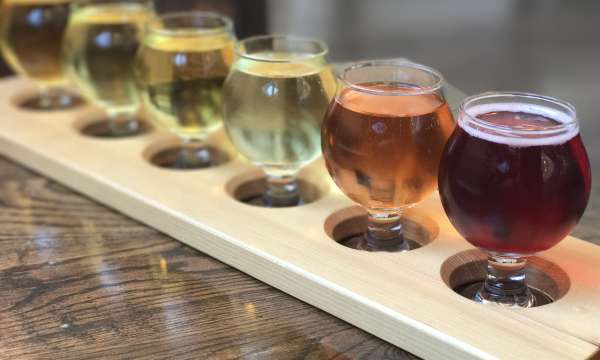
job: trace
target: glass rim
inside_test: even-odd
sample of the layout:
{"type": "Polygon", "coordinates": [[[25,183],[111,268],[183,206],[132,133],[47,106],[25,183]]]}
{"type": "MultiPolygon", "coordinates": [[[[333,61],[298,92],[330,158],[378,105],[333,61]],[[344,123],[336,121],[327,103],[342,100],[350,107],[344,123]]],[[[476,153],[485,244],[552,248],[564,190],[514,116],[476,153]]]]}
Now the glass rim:
{"type": "Polygon", "coordinates": [[[579,128],[579,124],[575,107],[568,102],[552,97],[529,92],[507,91],[491,91],[470,96],[464,99],[460,105],[458,111],[459,115],[457,121],[461,124],[465,123],[473,124],[480,128],[506,136],[514,137],[516,135],[532,135],[549,136],[558,135],[572,129],[579,128]],[[569,117],[568,121],[559,121],[550,115],[538,114],[549,118],[560,123],[560,124],[545,127],[541,129],[520,129],[510,125],[504,125],[496,124],[483,120],[478,117],[481,113],[474,114],[469,108],[472,103],[479,100],[493,98],[515,98],[514,104],[528,104],[524,101],[517,101],[521,99],[537,100],[549,105],[539,105],[534,107],[540,108],[553,109],[552,105],[561,109],[564,113],[565,117],[569,117]]]}
{"type": "Polygon", "coordinates": [[[318,39],[287,34],[268,34],[266,35],[251,36],[240,41],[235,45],[235,52],[237,56],[254,61],[273,63],[286,63],[305,62],[305,61],[323,57],[328,53],[329,49],[325,42],[318,39]],[[287,41],[302,42],[316,44],[320,51],[313,53],[301,54],[304,56],[291,57],[288,59],[272,59],[250,54],[243,50],[246,46],[247,43],[255,41],[267,40],[268,39],[278,39],[287,41]]]}
{"type": "Polygon", "coordinates": [[[158,14],[151,18],[146,24],[147,33],[155,33],[169,35],[173,36],[194,34],[195,35],[213,35],[223,33],[233,33],[233,21],[229,17],[215,12],[194,10],[195,11],[184,11],[172,12],[164,14],[158,14]],[[217,20],[223,22],[220,26],[204,28],[200,27],[187,27],[167,28],[157,26],[157,24],[161,23],[165,20],[174,19],[196,19],[194,18],[217,20]]]}
{"type": "Polygon", "coordinates": [[[352,62],[341,71],[338,78],[343,84],[356,91],[367,93],[374,95],[389,96],[411,96],[429,94],[436,92],[442,88],[445,80],[440,72],[428,66],[407,60],[398,59],[398,60],[391,59],[387,60],[371,60],[352,62]],[[347,73],[354,70],[369,67],[382,67],[384,66],[402,68],[408,68],[417,69],[435,77],[435,82],[431,85],[418,86],[418,91],[407,92],[403,90],[385,90],[375,89],[355,83],[346,78],[347,73]]]}

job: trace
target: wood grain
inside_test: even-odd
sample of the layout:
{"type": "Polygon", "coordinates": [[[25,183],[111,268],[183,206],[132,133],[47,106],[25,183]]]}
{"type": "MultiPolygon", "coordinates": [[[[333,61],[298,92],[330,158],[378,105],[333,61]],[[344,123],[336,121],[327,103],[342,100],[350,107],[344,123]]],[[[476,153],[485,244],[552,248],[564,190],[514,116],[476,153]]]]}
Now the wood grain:
{"type": "Polygon", "coordinates": [[[412,355],[246,275],[174,240],[0,157],[0,341],[1,357],[14,359],[151,358],[238,359],[417,359],[412,355]]]}

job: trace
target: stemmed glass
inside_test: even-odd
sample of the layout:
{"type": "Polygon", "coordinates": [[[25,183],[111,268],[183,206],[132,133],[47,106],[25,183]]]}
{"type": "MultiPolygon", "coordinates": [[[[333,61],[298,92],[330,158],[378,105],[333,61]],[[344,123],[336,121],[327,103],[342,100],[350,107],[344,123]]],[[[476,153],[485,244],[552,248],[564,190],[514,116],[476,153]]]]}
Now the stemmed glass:
{"type": "Polygon", "coordinates": [[[553,247],[569,233],[583,214],[589,198],[591,182],[591,173],[587,154],[581,139],[575,110],[570,104],[553,98],[527,93],[493,92],[478,95],[465,99],[459,110],[458,127],[448,142],[440,165],[439,186],[443,206],[452,224],[465,239],[488,254],[487,273],[485,280],[462,289],[462,294],[478,302],[496,304],[511,307],[531,307],[551,301],[540,291],[526,285],[524,268],[528,257],[553,247]]]}
{"type": "Polygon", "coordinates": [[[229,137],[239,152],[249,160],[263,169],[267,176],[267,190],[255,200],[255,204],[270,207],[281,207],[298,205],[301,201],[297,179],[297,173],[302,167],[320,155],[320,126],[327,107],[335,92],[336,84],[335,78],[325,58],[328,50],[324,42],[285,35],[269,35],[249,38],[236,45],[237,58],[225,83],[224,96],[224,122],[229,137]]]}
{"type": "Polygon", "coordinates": [[[82,100],[64,88],[67,82],[63,74],[63,64],[61,51],[65,29],[69,18],[69,1],[65,0],[50,1],[22,0],[3,0],[1,7],[0,16],[2,20],[0,26],[1,46],[4,57],[12,69],[18,74],[34,81],[39,87],[39,94],[22,102],[21,106],[36,110],[57,110],[70,108],[81,104],[82,100]]]}
{"type": "Polygon", "coordinates": [[[164,15],[156,18],[147,24],[145,38],[137,56],[136,65],[136,73],[146,108],[154,120],[179,136],[182,144],[176,148],[176,155],[172,164],[165,164],[170,167],[186,169],[206,167],[213,163],[210,150],[202,145],[207,136],[222,126],[222,90],[223,84],[233,62],[235,37],[232,22],[229,18],[211,12],[188,12],[164,15]]]}
{"type": "Polygon", "coordinates": [[[81,0],[72,4],[72,12],[65,36],[64,55],[67,72],[87,100],[105,110],[108,116],[108,136],[125,136],[137,133],[142,128],[138,116],[140,101],[134,74],[134,59],[142,38],[144,25],[153,15],[153,5],[152,1],[136,0],[81,0]]]}
{"type": "Polygon", "coordinates": [[[367,232],[343,240],[346,246],[369,251],[408,251],[411,245],[403,236],[401,217],[404,210],[418,203],[436,189],[438,166],[443,148],[454,127],[454,121],[442,91],[443,78],[437,71],[422,65],[400,61],[383,61],[358,62],[349,66],[341,74],[337,94],[326,115],[322,129],[322,141],[323,153],[328,171],[339,188],[354,201],[365,207],[368,213],[367,232]]]}

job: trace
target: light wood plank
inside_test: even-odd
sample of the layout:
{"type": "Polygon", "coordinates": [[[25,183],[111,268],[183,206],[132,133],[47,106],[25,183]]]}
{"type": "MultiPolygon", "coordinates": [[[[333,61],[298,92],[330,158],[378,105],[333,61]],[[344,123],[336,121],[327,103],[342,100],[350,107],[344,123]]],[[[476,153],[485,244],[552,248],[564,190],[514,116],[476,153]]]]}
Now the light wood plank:
{"type": "MultiPolygon", "coordinates": [[[[226,183],[240,174],[257,172],[235,155],[233,161],[213,169],[177,172],[154,167],[144,160],[143,153],[153,142],[168,141],[168,135],[157,131],[137,138],[114,140],[101,140],[80,136],[73,126],[88,110],[47,114],[18,111],[9,99],[31,87],[25,80],[11,79],[0,82],[2,116],[0,130],[0,152],[101,202],[166,233],[259,279],[420,356],[433,359],[502,358],[584,359],[598,351],[600,329],[600,248],[571,237],[542,256],[563,268],[570,280],[570,288],[564,297],[550,305],[534,309],[514,311],[478,305],[453,293],[442,280],[440,269],[445,260],[459,252],[471,249],[457,234],[447,221],[437,197],[433,196],[413,210],[412,217],[426,216],[439,226],[439,235],[432,243],[418,250],[400,254],[358,252],[341,246],[328,237],[324,228],[324,220],[334,212],[352,205],[331,182],[319,159],[302,174],[328,191],[319,201],[297,208],[277,209],[256,208],[237,202],[227,194],[226,183]]],[[[212,137],[212,142],[233,153],[222,132],[212,137]]]]}

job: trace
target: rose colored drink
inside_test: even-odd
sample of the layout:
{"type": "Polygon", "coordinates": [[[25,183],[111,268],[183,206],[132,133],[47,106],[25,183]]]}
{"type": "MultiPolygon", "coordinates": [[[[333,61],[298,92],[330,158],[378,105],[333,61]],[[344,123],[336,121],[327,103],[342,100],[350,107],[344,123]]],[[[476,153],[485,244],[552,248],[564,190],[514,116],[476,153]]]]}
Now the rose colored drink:
{"type": "Polygon", "coordinates": [[[440,166],[439,187],[444,207],[452,223],[465,239],[475,246],[492,253],[528,255],[551,248],[568,235],[583,214],[590,194],[591,174],[588,158],[577,127],[553,136],[542,135],[543,131],[560,125],[564,122],[560,114],[547,109],[531,113],[527,105],[503,104],[499,108],[492,105],[481,106],[479,110],[473,109],[471,113],[479,112],[477,119],[491,125],[523,130],[520,134],[510,136],[500,135],[489,129],[482,128],[476,129],[460,122],[448,143],[440,166]],[[525,134],[528,129],[532,131],[530,135],[525,134]]]}
{"type": "MultiPolygon", "coordinates": [[[[351,199],[368,208],[392,209],[417,203],[436,189],[439,160],[444,146],[454,127],[454,121],[448,106],[444,99],[435,93],[410,95],[416,90],[405,86],[406,95],[386,96],[374,95],[349,88],[342,91],[331,105],[326,115],[322,130],[323,152],[327,167],[335,182],[351,199]]],[[[360,87],[378,91],[401,91],[403,86],[391,84],[361,84],[360,87]]]]}

